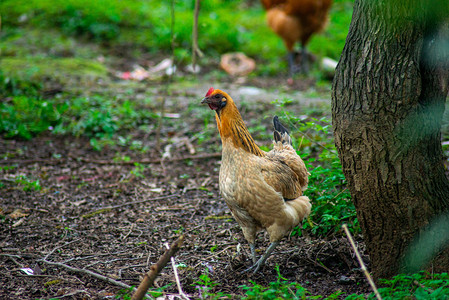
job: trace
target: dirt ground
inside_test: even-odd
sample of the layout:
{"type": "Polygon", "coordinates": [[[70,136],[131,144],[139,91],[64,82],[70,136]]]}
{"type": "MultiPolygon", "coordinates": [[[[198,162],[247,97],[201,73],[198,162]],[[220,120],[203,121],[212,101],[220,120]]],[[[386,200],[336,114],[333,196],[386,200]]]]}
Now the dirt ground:
{"type": "MultiPolygon", "coordinates": [[[[201,274],[206,274],[218,285],[209,287],[213,293],[222,292],[238,299],[245,295],[241,285],[252,286],[250,280],[264,286],[279,278],[274,267],[279,264],[281,276],[290,282],[298,282],[312,294],[326,296],[340,290],[346,295],[353,293],[366,294],[370,291],[346,238],[339,236],[330,236],[325,239],[309,236],[291,236],[284,239],[261,271],[256,275],[240,272],[251,265],[248,246],[237,223],[233,220],[218,190],[218,172],[220,164],[218,131],[215,137],[198,148],[194,154],[189,153],[189,142],[182,139],[170,143],[163,139],[163,152],[171,154],[161,162],[161,153],[156,150],[154,132],[142,137],[150,150],[146,153],[138,153],[123,147],[107,147],[101,151],[92,150],[88,139],[65,136],[43,135],[29,141],[0,139],[0,166],[17,166],[11,169],[3,168],[0,173],[4,186],[0,191],[0,270],[0,299],[113,299],[122,287],[106,279],[112,279],[130,286],[137,286],[145,274],[164,252],[166,243],[171,243],[184,233],[185,242],[175,257],[182,287],[193,300],[201,297],[198,279],[201,274]],[[24,187],[13,183],[11,179],[19,175],[39,179],[42,190],[24,191],[24,187]],[[131,161],[118,162],[113,158],[129,156],[131,161]],[[133,162],[139,162],[146,167],[139,170],[133,162]],[[90,271],[106,278],[100,279],[85,271],[90,271]],[[26,273],[27,267],[33,271],[33,276],[26,273]]],[[[178,294],[172,267],[167,265],[156,281],[157,287],[164,287],[166,297],[178,294]]],[[[264,252],[269,243],[265,233],[259,233],[257,246],[259,254],[264,252]]],[[[183,124],[185,132],[201,130],[202,120],[183,124]]],[[[168,125],[160,134],[176,136],[176,125],[168,125]]],[[[257,115],[257,109],[247,109],[244,116],[247,120],[257,115]]],[[[169,108],[180,104],[179,100],[166,102],[169,108]]],[[[186,94],[179,97],[200,100],[196,96],[186,94]]],[[[256,104],[264,110],[268,104],[256,104]]],[[[300,103],[288,109],[299,109],[300,103]]],[[[359,246],[363,254],[364,246],[360,241],[359,246]]]]}

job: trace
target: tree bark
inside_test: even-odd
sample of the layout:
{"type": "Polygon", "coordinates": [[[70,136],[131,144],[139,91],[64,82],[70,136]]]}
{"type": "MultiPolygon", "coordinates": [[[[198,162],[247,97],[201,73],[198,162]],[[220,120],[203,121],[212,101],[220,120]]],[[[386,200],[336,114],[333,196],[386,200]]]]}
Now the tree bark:
{"type": "MultiPolygon", "coordinates": [[[[449,81],[449,50],[441,45],[447,42],[447,25],[443,22],[449,12],[447,0],[426,1],[412,0],[356,0],[348,37],[336,71],[332,95],[332,113],[335,141],[359,220],[370,257],[374,278],[388,278],[405,270],[405,264],[401,264],[409,245],[430,223],[433,218],[449,211],[449,183],[445,174],[440,130],[449,81]]],[[[449,271],[449,258],[440,255],[438,263],[445,271],[449,271]]]]}

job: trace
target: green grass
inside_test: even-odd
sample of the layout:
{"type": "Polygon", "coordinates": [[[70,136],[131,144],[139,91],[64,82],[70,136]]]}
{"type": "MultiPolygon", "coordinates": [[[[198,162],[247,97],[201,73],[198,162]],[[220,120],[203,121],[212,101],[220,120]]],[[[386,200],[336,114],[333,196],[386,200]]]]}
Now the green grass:
{"type": "MultiPolygon", "coordinates": [[[[42,190],[42,187],[39,179],[33,180],[24,175],[19,175],[14,177],[14,178],[9,180],[1,179],[0,180],[7,181],[9,181],[14,185],[26,192],[33,191],[38,191],[42,190]]],[[[6,187],[5,183],[1,181],[0,182],[0,190],[6,187]]]]}
{"type": "MultiPolygon", "coordinates": [[[[410,275],[400,274],[389,280],[381,280],[378,290],[384,300],[407,299],[436,300],[440,300],[449,299],[449,275],[446,273],[436,274],[432,274],[425,272],[420,272],[410,275]]],[[[255,300],[272,299],[298,300],[299,299],[318,299],[327,300],[340,299],[353,300],[376,299],[374,293],[367,295],[352,294],[348,295],[339,290],[327,296],[321,295],[313,295],[299,283],[287,281],[280,273],[279,266],[275,266],[278,275],[276,281],[270,282],[268,286],[264,286],[250,280],[250,285],[242,285],[238,287],[242,292],[241,299],[255,300]]],[[[207,268],[192,285],[198,290],[200,299],[227,299],[233,296],[220,291],[220,283],[212,279],[207,268]]],[[[116,296],[117,299],[130,299],[131,291],[127,290],[121,290],[116,296]]],[[[163,296],[167,286],[158,289],[149,291],[152,296],[163,296]]]]}
{"type": "Polygon", "coordinates": [[[0,134],[6,138],[18,138],[29,139],[43,132],[49,132],[62,135],[69,134],[75,136],[84,136],[90,138],[92,146],[96,149],[101,149],[104,144],[117,144],[121,146],[128,146],[137,151],[145,152],[146,148],[138,141],[122,136],[132,129],[154,125],[158,116],[153,112],[150,99],[146,99],[142,105],[128,99],[118,99],[121,97],[109,97],[105,95],[94,95],[87,97],[75,97],[62,94],[61,97],[44,99],[42,95],[41,87],[32,81],[24,80],[19,80],[13,77],[6,77],[0,73],[0,84],[2,95],[6,100],[0,103],[0,134]]]}
{"type": "MultiPolygon", "coordinates": [[[[442,300],[449,299],[449,277],[448,273],[432,274],[422,271],[421,272],[409,275],[403,274],[398,275],[389,280],[381,279],[380,282],[380,288],[378,288],[379,293],[384,300],[406,299],[433,300],[442,300]]],[[[348,300],[363,299],[376,299],[376,298],[373,292],[366,298],[356,294],[349,295],[346,299],[348,300]]]]}

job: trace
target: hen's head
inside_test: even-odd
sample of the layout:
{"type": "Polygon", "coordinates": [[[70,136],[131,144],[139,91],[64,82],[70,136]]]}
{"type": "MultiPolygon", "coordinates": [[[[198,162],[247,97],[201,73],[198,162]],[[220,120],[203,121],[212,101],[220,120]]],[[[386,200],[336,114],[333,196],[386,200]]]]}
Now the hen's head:
{"type": "Polygon", "coordinates": [[[211,87],[201,102],[203,104],[208,104],[211,110],[215,110],[218,114],[229,102],[232,102],[232,98],[226,93],[218,89],[215,89],[211,87]]]}

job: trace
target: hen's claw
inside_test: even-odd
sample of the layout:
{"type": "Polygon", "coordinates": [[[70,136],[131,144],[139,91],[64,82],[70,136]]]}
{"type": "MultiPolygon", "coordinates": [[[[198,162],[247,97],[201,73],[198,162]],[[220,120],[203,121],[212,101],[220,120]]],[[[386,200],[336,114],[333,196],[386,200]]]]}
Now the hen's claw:
{"type": "Polygon", "coordinates": [[[275,241],[277,242],[272,242],[264,254],[254,265],[247,269],[242,272],[243,273],[245,273],[250,271],[254,269],[253,274],[257,273],[260,268],[261,267],[262,267],[267,259],[268,258],[279,243],[279,241],[275,241]]]}

